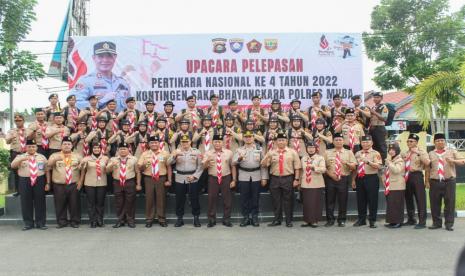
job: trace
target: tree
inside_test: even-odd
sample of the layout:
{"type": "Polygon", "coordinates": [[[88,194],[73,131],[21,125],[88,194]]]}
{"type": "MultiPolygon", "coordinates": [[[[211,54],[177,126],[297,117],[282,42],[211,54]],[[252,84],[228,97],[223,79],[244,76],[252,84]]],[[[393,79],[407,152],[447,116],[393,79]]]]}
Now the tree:
{"type": "Polygon", "coordinates": [[[381,0],[380,4],[375,7],[371,16],[371,27],[373,33],[364,33],[363,38],[368,57],[381,64],[376,67],[374,81],[381,88],[385,90],[396,88],[411,91],[425,78],[439,71],[453,71],[458,69],[457,60],[464,60],[465,46],[465,6],[458,12],[451,14],[449,10],[448,0],[381,0]]]}
{"type": "Polygon", "coordinates": [[[435,112],[439,119],[435,127],[439,131],[444,131],[448,139],[448,115],[452,105],[462,100],[465,96],[463,92],[465,91],[465,62],[461,65],[460,69],[454,72],[446,71],[438,72],[426,78],[416,87],[414,105],[418,116],[423,128],[427,128],[430,123],[430,119],[435,112]]]}
{"type": "MultiPolygon", "coordinates": [[[[21,83],[28,80],[36,80],[45,76],[42,64],[38,62],[35,55],[28,51],[23,51],[18,49],[19,42],[24,39],[30,30],[31,24],[35,19],[34,7],[36,4],[36,0],[0,0],[0,92],[10,92],[10,109],[14,110],[12,105],[13,101],[13,90],[14,84],[21,83]]],[[[10,127],[13,123],[13,112],[10,112],[10,127]]]]}

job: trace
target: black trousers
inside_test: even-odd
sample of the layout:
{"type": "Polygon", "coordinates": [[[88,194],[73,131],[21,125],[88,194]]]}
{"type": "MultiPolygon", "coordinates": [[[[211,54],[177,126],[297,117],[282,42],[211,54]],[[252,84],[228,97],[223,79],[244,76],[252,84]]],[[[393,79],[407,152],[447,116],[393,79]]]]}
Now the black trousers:
{"type": "MultiPolygon", "coordinates": [[[[12,174],[14,182],[14,191],[17,192],[19,191],[19,180],[18,169],[11,169],[10,167],[10,169],[12,172],[12,174]]],[[[17,155],[21,154],[21,153],[11,150],[10,151],[10,166],[12,162],[16,157],[17,155]]],[[[11,174],[10,175],[11,177],[11,174]]]]}
{"type": "Polygon", "coordinates": [[[238,184],[240,188],[241,205],[242,209],[242,215],[245,217],[249,217],[250,215],[253,217],[258,217],[259,209],[260,184],[260,181],[252,181],[251,179],[248,181],[239,181],[238,184]]]}
{"type": "Polygon", "coordinates": [[[34,227],[35,226],[40,227],[45,226],[46,222],[46,210],[45,187],[45,176],[39,176],[35,185],[31,186],[30,177],[19,177],[19,189],[21,204],[21,208],[23,220],[26,226],[34,227]]]}
{"type": "Polygon", "coordinates": [[[288,223],[292,222],[293,216],[293,197],[294,193],[292,184],[294,179],[294,175],[284,176],[283,177],[271,175],[270,178],[270,192],[272,196],[272,201],[274,212],[274,220],[278,221],[282,221],[283,217],[283,208],[286,218],[286,222],[288,223]]]}
{"type": "Polygon", "coordinates": [[[340,180],[336,181],[329,177],[325,177],[326,187],[325,186],[326,206],[326,215],[327,221],[335,221],[334,211],[336,202],[337,199],[338,205],[338,215],[337,222],[345,222],[346,220],[347,209],[348,195],[348,190],[350,178],[349,176],[342,176],[340,180]]]}
{"type": "Polygon", "coordinates": [[[103,223],[104,208],[106,192],[106,186],[92,187],[94,186],[85,186],[85,191],[87,195],[87,206],[89,218],[89,221],[94,223],[98,222],[103,223]]]}
{"type": "Polygon", "coordinates": [[[445,226],[453,226],[454,222],[455,210],[456,188],[456,179],[448,179],[444,181],[434,180],[436,179],[430,179],[430,186],[429,195],[430,199],[431,213],[434,225],[442,226],[441,209],[443,199],[444,201],[444,210],[445,226]]]}
{"type": "Polygon", "coordinates": [[[176,213],[177,217],[182,218],[184,215],[186,198],[186,194],[189,194],[189,198],[191,203],[192,215],[195,216],[200,216],[200,210],[199,195],[200,187],[198,182],[195,182],[187,184],[175,182],[176,206],[176,213]]]}
{"type": "Polygon", "coordinates": [[[426,192],[425,190],[423,172],[410,172],[407,182],[406,181],[405,199],[407,211],[409,221],[413,221],[415,216],[415,209],[414,198],[417,208],[418,214],[419,224],[425,225],[427,217],[426,208],[426,192]]]}
{"type": "Polygon", "coordinates": [[[387,156],[387,147],[386,140],[387,132],[385,126],[374,126],[370,127],[369,133],[372,137],[373,143],[373,149],[379,152],[381,155],[383,163],[387,156]]]}
{"type": "Polygon", "coordinates": [[[70,222],[75,224],[79,224],[81,219],[80,206],[80,194],[77,188],[76,183],[72,183],[68,185],[64,184],[58,184],[54,183],[54,190],[53,188],[57,223],[60,225],[67,225],[68,221],[68,211],[70,216],[70,222]]]}
{"type": "Polygon", "coordinates": [[[130,179],[126,180],[124,186],[121,186],[119,180],[115,180],[113,181],[115,201],[116,213],[119,223],[135,223],[136,184],[135,177],[130,179]]]}
{"type": "Polygon", "coordinates": [[[367,214],[367,205],[369,210],[369,221],[373,222],[376,221],[377,216],[378,202],[379,182],[379,178],[377,174],[369,174],[371,175],[366,175],[362,178],[356,178],[356,192],[357,198],[358,216],[359,220],[366,220],[367,214]]]}

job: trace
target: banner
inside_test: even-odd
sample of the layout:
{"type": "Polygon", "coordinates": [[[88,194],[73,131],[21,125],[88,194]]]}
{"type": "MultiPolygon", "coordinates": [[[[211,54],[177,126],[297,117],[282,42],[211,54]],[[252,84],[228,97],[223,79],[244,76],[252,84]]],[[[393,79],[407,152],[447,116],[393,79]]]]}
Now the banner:
{"type": "Polygon", "coordinates": [[[144,109],[144,101],[151,99],[157,103],[157,110],[163,110],[162,103],[169,100],[175,103],[175,111],[185,107],[185,99],[190,95],[196,95],[198,106],[208,106],[210,94],[219,94],[221,105],[226,105],[232,99],[236,99],[242,108],[251,104],[252,95],[260,95],[264,106],[269,105],[272,99],[280,99],[284,107],[288,107],[291,100],[295,98],[302,100],[302,109],[311,105],[311,94],[318,91],[322,93],[322,104],[331,105],[332,95],[340,94],[345,104],[351,106],[350,96],[361,95],[363,101],[362,74],[361,35],[352,33],[290,33],[288,34],[215,34],[91,37],[71,37],[69,42],[68,63],[69,73],[68,80],[71,93],[77,96],[79,108],[87,107],[87,98],[92,95],[98,95],[100,107],[110,99],[116,99],[119,111],[125,107],[125,99],[130,96],[135,96],[139,108],[144,109]]]}

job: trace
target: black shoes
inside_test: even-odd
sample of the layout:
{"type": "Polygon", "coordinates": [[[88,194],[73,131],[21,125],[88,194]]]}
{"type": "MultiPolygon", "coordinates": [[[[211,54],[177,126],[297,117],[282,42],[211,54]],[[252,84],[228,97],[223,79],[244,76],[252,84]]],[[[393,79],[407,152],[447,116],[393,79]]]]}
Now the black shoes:
{"type": "Polygon", "coordinates": [[[332,220],[331,220],[327,221],[327,222],[324,226],[326,227],[330,227],[334,225],[335,222],[332,220]]]}
{"type": "Polygon", "coordinates": [[[116,224],[111,227],[115,228],[119,228],[124,226],[124,223],[118,222],[116,224]]]}
{"type": "Polygon", "coordinates": [[[227,227],[232,227],[233,226],[231,222],[228,220],[226,220],[222,222],[223,225],[227,227]]]}
{"type": "Polygon", "coordinates": [[[201,227],[200,220],[199,221],[199,216],[194,216],[194,221],[193,223],[194,227],[201,227]]]}
{"type": "Polygon", "coordinates": [[[343,221],[339,221],[338,223],[338,227],[345,227],[345,222],[343,221]]]}
{"type": "Polygon", "coordinates": [[[407,221],[402,223],[401,225],[404,226],[411,226],[416,225],[416,220],[407,220],[407,221]]]}
{"type": "Polygon", "coordinates": [[[445,229],[448,231],[453,231],[453,227],[449,225],[446,225],[445,229]]]}
{"type": "Polygon", "coordinates": [[[184,224],[184,222],[182,218],[178,218],[174,226],[177,227],[182,227],[184,224]]]}
{"type": "Polygon", "coordinates": [[[67,224],[58,224],[56,227],[56,229],[61,229],[67,227],[67,224]]]}
{"type": "Polygon", "coordinates": [[[43,225],[37,225],[36,228],[40,230],[46,230],[49,228],[47,226],[43,225]]]}
{"type": "Polygon", "coordinates": [[[249,225],[251,225],[251,221],[249,217],[244,217],[242,220],[241,224],[240,222],[240,227],[245,227],[249,225]]]}
{"type": "Polygon", "coordinates": [[[418,224],[416,225],[415,225],[414,229],[425,229],[426,227],[426,225],[424,224],[418,224]]]}
{"type": "Polygon", "coordinates": [[[290,227],[289,228],[293,227],[293,226],[292,222],[286,222],[286,227],[290,227]]]}
{"type": "Polygon", "coordinates": [[[20,195],[19,192],[16,192],[12,194],[14,198],[15,197],[18,197],[20,195]]]}
{"type": "Polygon", "coordinates": [[[33,229],[33,227],[31,226],[24,226],[22,229],[22,231],[27,231],[33,229]]]}
{"type": "Polygon", "coordinates": [[[270,227],[278,226],[282,224],[281,221],[274,220],[269,224],[267,225],[270,227]]]}
{"type": "Polygon", "coordinates": [[[151,222],[146,222],[145,228],[146,227],[147,228],[151,228],[153,224],[153,222],[149,221],[151,222]]]}
{"type": "Polygon", "coordinates": [[[159,225],[162,227],[167,227],[168,225],[167,226],[167,222],[164,221],[162,222],[159,221],[159,225]]]}
{"type": "Polygon", "coordinates": [[[356,221],[353,225],[354,227],[358,227],[366,225],[366,220],[360,220],[360,219],[356,221]]]}
{"type": "Polygon", "coordinates": [[[73,223],[72,223],[69,225],[73,228],[79,228],[79,224],[73,223]]]}
{"type": "Polygon", "coordinates": [[[135,228],[136,227],[135,223],[128,223],[128,227],[131,228],[135,228]]]}
{"type": "Polygon", "coordinates": [[[370,221],[369,223],[369,227],[373,229],[378,227],[376,225],[375,222],[375,221],[370,221]]]}
{"type": "Polygon", "coordinates": [[[104,225],[103,220],[98,220],[96,224],[98,228],[99,227],[104,227],[104,225]]]}
{"type": "Polygon", "coordinates": [[[401,223],[395,224],[396,223],[392,223],[387,226],[387,227],[391,229],[396,229],[401,227],[402,226],[401,223]]]}
{"type": "Polygon", "coordinates": [[[429,227],[428,228],[428,229],[433,230],[439,229],[443,227],[439,225],[433,225],[429,227]]]}
{"type": "Polygon", "coordinates": [[[211,228],[215,226],[216,225],[216,221],[214,220],[209,220],[208,224],[207,225],[208,228],[211,228]]]}
{"type": "Polygon", "coordinates": [[[95,222],[91,222],[90,224],[90,228],[96,228],[97,227],[97,223],[95,222]]]}
{"type": "Polygon", "coordinates": [[[259,227],[259,224],[258,217],[253,217],[251,222],[252,226],[257,227],[259,227]]]}

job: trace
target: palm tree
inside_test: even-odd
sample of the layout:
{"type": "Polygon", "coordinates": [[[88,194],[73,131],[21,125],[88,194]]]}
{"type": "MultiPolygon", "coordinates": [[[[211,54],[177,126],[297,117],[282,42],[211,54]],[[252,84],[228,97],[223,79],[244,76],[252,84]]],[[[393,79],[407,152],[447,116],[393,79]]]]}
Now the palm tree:
{"type": "Polygon", "coordinates": [[[448,139],[448,115],[452,105],[461,101],[465,96],[463,92],[465,91],[465,61],[461,66],[458,71],[444,71],[438,72],[424,79],[415,89],[414,93],[415,97],[413,105],[418,116],[418,119],[424,129],[426,129],[430,126],[433,133],[438,132],[444,132],[448,139]]]}

